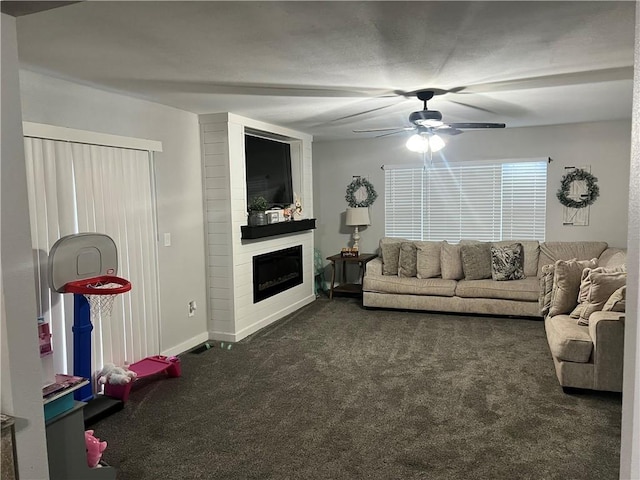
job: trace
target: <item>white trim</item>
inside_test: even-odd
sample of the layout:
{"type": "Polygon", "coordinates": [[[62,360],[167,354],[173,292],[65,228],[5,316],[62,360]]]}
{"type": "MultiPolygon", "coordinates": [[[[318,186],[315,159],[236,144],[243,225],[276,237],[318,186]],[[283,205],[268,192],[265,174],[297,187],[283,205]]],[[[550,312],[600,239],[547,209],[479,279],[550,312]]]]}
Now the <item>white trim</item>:
{"type": "Polygon", "coordinates": [[[176,356],[185,352],[209,340],[209,336],[208,332],[203,332],[179,344],[161,352],[161,355],[168,356],[176,356]]]}
{"type": "MultiPolygon", "coordinates": [[[[449,161],[445,159],[440,159],[436,162],[435,158],[432,165],[436,167],[448,164],[453,164],[457,165],[462,164],[478,165],[495,164],[516,163],[525,162],[551,162],[551,157],[534,157],[532,158],[518,158],[498,159],[476,160],[463,160],[449,161]]],[[[380,167],[384,170],[401,169],[412,169],[417,168],[421,169],[425,167],[425,163],[422,162],[418,163],[397,164],[387,165],[383,165],[380,167]]]]}
{"type": "Polygon", "coordinates": [[[315,295],[311,295],[294,303],[279,311],[274,313],[259,321],[242,329],[235,333],[218,331],[210,331],[208,336],[212,339],[218,341],[237,342],[274,322],[279,320],[316,300],[315,295]]]}
{"type": "Polygon", "coordinates": [[[97,145],[147,151],[159,152],[163,152],[162,142],[158,141],[121,136],[88,131],[31,122],[23,122],[23,135],[26,137],[31,137],[73,142],[78,143],[97,145]]]}

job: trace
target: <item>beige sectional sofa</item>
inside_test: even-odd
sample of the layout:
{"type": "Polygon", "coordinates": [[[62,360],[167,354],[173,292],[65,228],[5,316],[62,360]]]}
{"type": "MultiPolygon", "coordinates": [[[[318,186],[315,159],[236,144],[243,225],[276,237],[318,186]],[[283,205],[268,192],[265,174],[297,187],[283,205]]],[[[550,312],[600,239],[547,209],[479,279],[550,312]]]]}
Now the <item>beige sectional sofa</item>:
{"type": "Polygon", "coordinates": [[[383,238],[380,242],[380,256],[367,264],[363,282],[363,306],[368,307],[545,318],[545,328],[558,379],[563,387],[585,388],[598,390],[621,391],[624,324],[624,312],[598,311],[591,314],[588,325],[578,325],[579,320],[569,315],[578,304],[578,296],[584,264],[594,268],[614,269],[626,263],[626,251],[610,247],[604,242],[564,242],[508,241],[495,243],[497,247],[517,243],[522,244],[524,279],[499,281],[490,278],[468,279],[464,277],[466,264],[460,265],[464,244],[475,244],[480,242],[461,242],[456,253],[455,247],[445,242],[413,242],[401,239],[383,238]],[[415,251],[415,269],[410,264],[414,259],[408,254],[403,260],[409,260],[408,267],[399,260],[396,275],[392,266],[397,242],[402,244],[412,243],[410,251],[415,251]],[[573,284],[561,276],[555,275],[554,266],[558,261],[573,267],[573,284]],[[553,300],[560,301],[562,291],[571,303],[559,310],[553,300]],[[575,291],[575,301],[570,299],[575,291]]]}

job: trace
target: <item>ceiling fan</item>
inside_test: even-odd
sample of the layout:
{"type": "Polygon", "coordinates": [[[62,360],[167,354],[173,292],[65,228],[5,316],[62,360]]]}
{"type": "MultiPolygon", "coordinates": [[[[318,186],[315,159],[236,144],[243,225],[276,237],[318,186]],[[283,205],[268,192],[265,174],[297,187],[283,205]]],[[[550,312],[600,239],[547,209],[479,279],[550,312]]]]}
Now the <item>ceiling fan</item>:
{"type": "Polygon", "coordinates": [[[412,112],[409,116],[409,122],[413,125],[404,127],[394,127],[354,130],[354,133],[387,132],[377,136],[380,137],[415,130],[416,134],[410,138],[406,146],[411,150],[423,152],[427,149],[434,151],[440,150],[444,145],[444,141],[437,135],[441,134],[448,135],[457,135],[463,133],[463,130],[470,129],[505,128],[505,123],[446,123],[442,121],[442,115],[440,111],[428,109],[427,102],[432,99],[435,94],[440,93],[447,93],[447,91],[423,90],[419,90],[414,93],[418,99],[423,101],[423,110],[412,112]]]}

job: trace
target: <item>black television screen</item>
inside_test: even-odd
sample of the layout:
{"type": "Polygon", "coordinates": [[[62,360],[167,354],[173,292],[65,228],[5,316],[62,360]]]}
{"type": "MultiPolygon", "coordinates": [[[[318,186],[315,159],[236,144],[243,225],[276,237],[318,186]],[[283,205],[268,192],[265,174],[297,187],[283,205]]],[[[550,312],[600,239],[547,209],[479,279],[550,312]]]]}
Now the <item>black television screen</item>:
{"type": "Polygon", "coordinates": [[[293,203],[293,194],[290,145],[291,144],[246,134],[245,139],[245,157],[247,192],[247,203],[257,196],[263,196],[267,201],[270,207],[286,207],[293,203]]]}

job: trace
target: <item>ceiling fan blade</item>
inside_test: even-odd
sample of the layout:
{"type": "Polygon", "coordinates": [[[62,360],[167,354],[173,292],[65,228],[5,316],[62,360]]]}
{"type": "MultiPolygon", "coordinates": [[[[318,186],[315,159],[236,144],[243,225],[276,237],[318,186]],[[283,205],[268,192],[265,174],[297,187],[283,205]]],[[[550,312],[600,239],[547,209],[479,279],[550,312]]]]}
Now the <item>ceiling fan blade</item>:
{"type": "Polygon", "coordinates": [[[455,129],[477,129],[498,128],[505,128],[505,123],[449,123],[448,126],[455,129]]]}
{"type": "Polygon", "coordinates": [[[382,135],[377,135],[373,138],[380,138],[382,137],[394,135],[405,132],[407,130],[405,129],[401,130],[398,130],[387,133],[381,134],[382,135]]]}
{"type": "Polygon", "coordinates": [[[416,128],[414,127],[382,127],[384,128],[362,129],[357,129],[352,131],[355,133],[367,133],[378,132],[389,131],[393,130],[398,132],[414,130],[416,128]]]}
{"type": "Polygon", "coordinates": [[[441,134],[449,135],[453,136],[458,135],[464,133],[463,131],[456,128],[453,128],[449,126],[445,126],[438,128],[434,129],[434,133],[441,134]]]}

